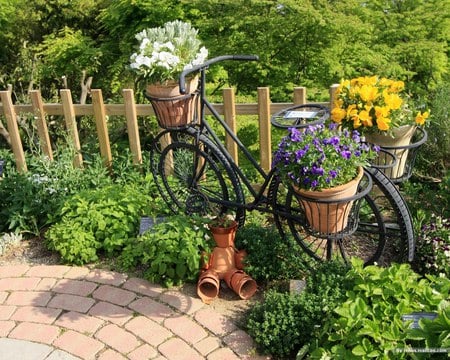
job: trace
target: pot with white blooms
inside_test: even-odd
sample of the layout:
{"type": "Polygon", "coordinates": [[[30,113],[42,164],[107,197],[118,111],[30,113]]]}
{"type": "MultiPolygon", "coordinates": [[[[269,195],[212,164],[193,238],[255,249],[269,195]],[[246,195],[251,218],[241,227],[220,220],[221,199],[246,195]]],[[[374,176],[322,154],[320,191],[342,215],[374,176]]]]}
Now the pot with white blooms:
{"type": "Polygon", "coordinates": [[[178,80],[182,71],[203,63],[208,55],[207,49],[202,45],[198,35],[198,30],[194,28],[188,23],[177,20],[163,24],[165,26],[144,29],[136,35],[139,45],[138,50],[130,56],[131,67],[137,74],[140,79],[147,83],[145,95],[151,102],[161,128],[180,128],[192,122],[194,117],[198,96],[196,92],[198,85],[198,76],[187,80],[186,94],[180,94],[178,80]]]}

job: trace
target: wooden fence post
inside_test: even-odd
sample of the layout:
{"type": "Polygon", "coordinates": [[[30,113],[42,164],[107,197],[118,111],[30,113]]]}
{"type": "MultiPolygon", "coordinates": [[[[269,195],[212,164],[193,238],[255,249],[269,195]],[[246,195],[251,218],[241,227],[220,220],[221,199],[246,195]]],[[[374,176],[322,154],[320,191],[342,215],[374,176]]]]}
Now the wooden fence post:
{"type": "MultiPolygon", "coordinates": [[[[234,90],[231,88],[224,88],[223,91],[224,118],[225,121],[235,135],[237,132],[236,119],[234,90]]],[[[226,143],[226,147],[232,158],[237,165],[238,163],[238,150],[237,145],[231,138],[228,134],[226,134],[225,143],[226,143]]]]}
{"type": "Polygon", "coordinates": [[[91,90],[94,115],[96,122],[96,126],[99,140],[100,150],[102,156],[105,164],[111,172],[112,168],[112,158],[109,137],[106,119],[106,113],[101,90],[99,88],[91,90]]]}
{"type": "Polygon", "coordinates": [[[7,129],[10,136],[12,149],[16,160],[16,167],[19,172],[27,172],[27,166],[24,153],[21,139],[17,122],[17,118],[13,103],[12,104],[11,93],[10,91],[0,91],[0,95],[2,104],[3,104],[4,112],[7,122],[7,129]]]}
{"type": "Polygon", "coordinates": [[[334,105],[334,101],[336,100],[336,93],[337,89],[339,86],[339,84],[334,84],[332,85],[331,85],[329,90],[330,98],[330,110],[332,110],[334,105]]]}
{"type": "Polygon", "coordinates": [[[43,153],[51,160],[53,160],[53,154],[51,146],[50,138],[48,132],[46,117],[43,107],[43,103],[40,90],[31,90],[30,95],[35,116],[37,129],[40,140],[40,146],[43,153]]]}
{"type": "Polygon", "coordinates": [[[304,87],[296,87],[294,88],[294,92],[293,101],[294,105],[302,105],[306,104],[306,88],[304,87]]]}
{"type": "Polygon", "coordinates": [[[83,161],[76,120],[74,108],[70,89],[61,89],[60,93],[63,109],[64,119],[65,117],[66,128],[72,140],[73,145],[75,152],[73,163],[74,166],[79,168],[83,167],[83,161]]]}
{"type": "Polygon", "coordinates": [[[130,144],[130,148],[133,155],[133,162],[136,166],[142,164],[142,157],[140,140],[139,133],[139,129],[137,119],[136,109],[134,97],[134,93],[132,89],[124,89],[123,92],[124,101],[125,109],[125,114],[127,122],[127,127],[129,140],[130,144]]]}
{"type": "Polygon", "coordinates": [[[257,89],[258,99],[258,107],[259,125],[260,147],[260,160],[261,166],[265,171],[269,171],[271,167],[272,160],[271,141],[271,126],[270,120],[271,116],[270,109],[270,96],[268,87],[260,87],[257,89]]]}

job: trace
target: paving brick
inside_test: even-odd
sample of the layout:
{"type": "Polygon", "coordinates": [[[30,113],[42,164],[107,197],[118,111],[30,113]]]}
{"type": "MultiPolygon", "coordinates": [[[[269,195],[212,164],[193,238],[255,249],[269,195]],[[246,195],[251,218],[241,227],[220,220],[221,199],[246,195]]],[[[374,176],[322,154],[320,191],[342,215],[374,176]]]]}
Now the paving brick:
{"type": "Polygon", "coordinates": [[[31,323],[29,322],[22,322],[17,325],[11,332],[8,338],[12,338],[37,342],[47,344],[51,344],[57,338],[61,331],[59,327],[51,325],[31,323]]]}
{"type": "Polygon", "coordinates": [[[68,294],[60,294],[53,297],[51,301],[48,303],[48,307],[53,308],[57,308],[66,310],[71,311],[75,311],[85,313],[94,305],[95,301],[94,299],[68,294]]]}
{"type": "Polygon", "coordinates": [[[221,342],[219,338],[211,336],[208,336],[208,337],[194,344],[194,348],[201,354],[204,356],[208,355],[208,354],[217,349],[221,346],[221,342]]]}
{"type": "Polygon", "coordinates": [[[8,337],[7,336],[12,329],[16,326],[16,322],[12,321],[4,320],[6,321],[0,320],[0,338],[4,337],[8,337]]]}
{"type": "Polygon", "coordinates": [[[169,318],[164,321],[164,326],[180,337],[183,340],[191,344],[197,343],[199,341],[208,336],[208,333],[199,325],[187,316],[180,316],[178,317],[169,318]]]}
{"type": "Polygon", "coordinates": [[[17,277],[21,277],[29,270],[30,266],[25,264],[21,264],[19,265],[15,265],[1,266],[0,269],[0,278],[17,277]]]}
{"type": "Polygon", "coordinates": [[[28,277],[41,277],[58,278],[62,278],[66,272],[67,273],[70,269],[70,266],[60,265],[39,265],[31,267],[27,272],[26,275],[28,277]]]}
{"type": "Polygon", "coordinates": [[[123,306],[127,305],[136,298],[136,293],[107,285],[101,285],[93,294],[93,298],[113,303],[114,304],[123,306]]]}
{"type": "Polygon", "coordinates": [[[228,335],[223,338],[224,343],[230,347],[234,351],[243,359],[249,356],[250,354],[255,353],[255,345],[252,338],[248,334],[242,330],[237,330],[232,333],[228,335]]]}
{"type": "Polygon", "coordinates": [[[4,278],[0,279],[0,291],[25,291],[34,290],[40,281],[42,279],[38,278],[4,278]]]}
{"type": "Polygon", "coordinates": [[[195,313],[194,316],[195,320],[199,322],[203,326],[210,330],[214,334],[218,336],[222,336],[231,332],[237,330],[236,325],[230,320],[224,316],[215,312],[210,309],[202,309],[195,313]]]}
{"type": "Polygon", "coordinates": [[[103,343],[95,339],[90,337],[71,330],[64,332],[61,336],[54,341],[53,345],[59,348],[79,357],[83,359],[95,359],[96,354],[100,352],[104,347],[103,343]]]}
{"type": "Polygon", "coordinates": [[[127,355],[130,360],[142,360],[153,359],[158,354],[156,350],[148,344],[144,344],[139,347],[131,352],[127,355]]]}
{"type": "Polygon", "coordinates": [[[90,271],[88,268],[84,267],[71,267],[68,272],[64,274],[64,278],[72,279],[76,279],[81,280],[85,278],[88,275],[90,271]]]}
{"type": "Polygon", "coordinates": [[[8,292],[4,291],[0,291],[0,304],[3,304],[8,296],[9,294],[8,292]]]}
{"type": "Polygon", "coordinates": [[[37,285],[35,289],[37,291],[51,291],[56,283],[57,279],[53,278],[42,278],[37,285]]]}
{"type": "Polygon", "coordinates": [[[207,356],[207,360],[240,360],[240,358],[229,349],[227,348],[220,348],[207,356]]]}
{"type": "Polygon", "coordinates": [[[205,359],[200,354],[193,349],[185,342],[178,338],[171,338],[159,346],[158,349],[166,358],[173,360],[196,360],[205,359]]]}
{"type": "Polygon", "coordinates": [[[199,299],[188,296],[177,291],[169,291],[171,290],[165,292],[160,296],[159,300],[166,303],[184,313],[188,314],[192,314],[199,310],[205,306],[203,302],[199,299]]]}
{"type": "Polygon", "coordinates": [[[109,349],[107,349],[107,350],[98,355],[98,356],[97,360],[125,360],[128,358],[126,358],[119,353],[113,350],[109,349]]]}
{"type": "Polygon", "coordinates": [[[131,303],[128,307],[144,315],[161,324],[166,318],[177,315],[174,311],[167,306],[153,300],[149,298],[145,297],[137,300],[131,303]]]}
{"type": "Polygon", "coordinates": [[[53,288],[53,291],[59,293],[69,294],[83,296],[88,296],[99,286],[95,283],[87,281],[83,281],[71,279],[62,279],[57,282],[53,288]]]}
{"type": "Polygon", "coordinates": [[[96,270],[92,270],[87,274],[85,278],[90,281],[92,281],[98,283],[110,285],[119,286],[125,282],[127,278],[127,275],[118,273],[116,272],[103,270],[99,269],[94,269],[96,270]]]}
{"type": "Polygon", "coordinates": [[[48,292],[36,291],[20,291],[16,292],[12,292],[8,298],[5,304],[11,305],[24,306],[28,305],[39,306],[44,306],[48,303],[52,296],[52,294],[48,292]]]}
{"type": "Polygon", "coordinates": [[[165,289],[159,285],[153,284],[144,279],[136,278],[129,278],[122,286],[122,288],[135,292],[154,298],[158,297],[165,289]]]}
{"type": "Polygon", "coordinates": [[[153,321],[143,316],[139,316],[134,318],[125,324],[125,328],[146,342],[153,346],[157,346],[167,339],[173,336],[173,335],[170,331],[153,321]]]}
{"type": "Polygon", "coordinates": [[[96,334],[96,338],[100,340],[114,349],[122,353],[127,353],[132,351],[142,344],[140,342],[135,335],[125,330],[114,324],[110,324],[100,329],[96,334]]]}
{"type": "Polygon", "coordinates": [[[0,320],[9,320],[15,311],[16,310],[16,306],[10,305],[0,305],[0,320]]]}
{"type": "Polygon", "coordinates": [[[113,322],[118,325],[122,325],[132,318],[133,314],[131,310],[112,304],[105,302],[99,302],[93,306],[89,312],[89,315],[96,316],[107,321],[113,322]]]}
{"type": "Polygon", "coordinates": [[[103,320],[96,317],[90,316],[80,313],[71,311],[63,314],[56,320],[55,325],[56,325],[70,329],[86,334],[93,334],[104,324],[103,320]]]}
{"type": "Polygon", "coordinates": [[[52,324],[60,314],[62,310],[43,307],[31,306],[24,306],[18,308],[15,313],[11,316],[11,320],[20,321],[33,322],[45,324],[52,324]]]}

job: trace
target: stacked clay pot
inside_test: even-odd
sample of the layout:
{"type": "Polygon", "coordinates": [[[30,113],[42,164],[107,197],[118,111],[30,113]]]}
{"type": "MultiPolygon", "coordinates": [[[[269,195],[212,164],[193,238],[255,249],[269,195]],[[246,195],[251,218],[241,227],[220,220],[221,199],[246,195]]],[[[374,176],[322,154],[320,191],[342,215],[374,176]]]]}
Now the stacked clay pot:
{"type": "Polygon", "coordinates": [[[224,280],[228,286],[230,288],[243,299],[248,299],[253,296],[257,289],[257,285],[254,279],[253,279],[243,271],[243,259],[246,254],[245,250],[236,250],[234,246],[234,239],[238,223],[234,222],[229,228],[217,228],[209,227],[217,246],[213,250],[206,265],[202,269],[197,285],[197,293],[203,302],[209,304],[218,296],[220,287],[220,280],[224,280]]]}

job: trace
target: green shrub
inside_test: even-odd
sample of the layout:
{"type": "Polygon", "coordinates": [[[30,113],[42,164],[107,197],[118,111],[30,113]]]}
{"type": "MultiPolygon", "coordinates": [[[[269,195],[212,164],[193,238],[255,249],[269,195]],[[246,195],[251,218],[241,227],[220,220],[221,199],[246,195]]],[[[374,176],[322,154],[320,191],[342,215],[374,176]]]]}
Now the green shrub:
{"type": "Polygon", "coordinates": [[[314,338],[321,326],[331,314],[335,306],[338,306],[345,296],[345,275],[348,269],[345,265],[337,262],[325,262],[316,264],[306,279],[306,289],[299,294],[282,293],[271,290],[266,293],[264,301],[251,309],[247,321],[247,330],[254,339],[259,349],[263,353],[274,355],[282,358],[286,357],[291,358],[301,348],[308,345],[314,338]]]}
{"type": "MultiPolygon", "coordinates": [[[[431,276],[427,279],[420,279],[419,275],[414,272],[408,264],[394,264],[387,268],[372,266],[363,267],[362,261],[358,259],[352,259],[353,268],[347,273],[347,281],[353,284],[352,288],[347,292],[345,301],[335,309],[335,316],[323,326],[318,342],[319,347],[313,351],[311,357],[317,359],[364,359],[375,358],[379,359],[406,358],[409,353],[403,350],[411,348],[411,336],[409,332],[410,323],[403,321],[402,316],[415,312],[435,312],[439,313],[448,306],[450,283],[448,279],[431,276]]],[[[424,348],[425,344],[416,343],[414,344],[424,348]]]]}
{"type": "Polygon", "coordinates": [[[144,268],[144,277],[150,281],[168,286],[179,285],[184,282],[191,282],[196,280],[199,274],[203,252],[210,253],[214,245],[208,236],[209,232],[203,225],[204,221],[196,218],[180,215],[168,217],[161,222],[157,222],[153,227],[137,238],[129,238],[119,258],[119,262],[125,269],[129,270],[137,267],[144,268]]]}
{"type": "Polygon", "coordinates": [[[235,244],[238,249],[245,249],[248,254],[245,260],[245,271],[261,284],[273,281],[295,279],[303,278],[305,273],[309,271],[311,260],[304,252],[298,244],[291,237],[282,238],[274,227],[266,227],[255,224],[250,224],[238,229],[235,244]]]}
{"type": "Polygon", "coordinates": [[[65,150],[54,156],[56,160],[52,161],[45,157],[27,157],[28,171],[20,174],[12,165],[12,158],[8,158],[3,179],[0,183],[0,233],[8,231],[30,233],[37,236],[42,229],[57,220],[54,215],[58,213],[65,199],[70,196],[84,189],[102,186],[111,182],[106,170],[99,157],[89,166],[84,169],[74,168],[72,164],[73,160],[73,153],[65,150]]]}
{"type": "Polygon", "coordinates": [[[79,265],[97,260],[99,250],[103,251],[110,256],[118,253],[125,245],[128,238],[137,236],[138,228],[141,217],[149,212],[149,203],[152,199],[147,195],[143,195],[141,188],[130,185],[115,184],[96,190],[86,190],[70,198],[65,202],[60,215],[62,220],[51,227],[46,234],[48,248],[59,252],[63,261],[79,265]]]}

